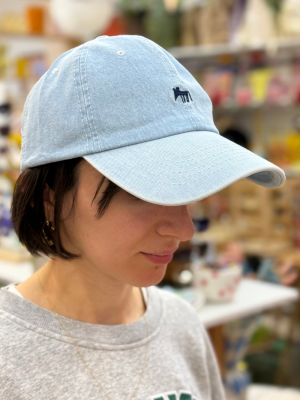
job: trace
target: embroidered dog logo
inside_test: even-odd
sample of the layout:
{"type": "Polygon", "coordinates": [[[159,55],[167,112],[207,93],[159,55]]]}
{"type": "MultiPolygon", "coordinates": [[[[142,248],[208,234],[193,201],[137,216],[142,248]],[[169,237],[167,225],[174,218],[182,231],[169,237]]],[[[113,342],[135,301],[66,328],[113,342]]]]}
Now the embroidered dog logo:
{"type": "Polygon", "coordinates": [[[190,91],[182,91],[178,88],[180,87],[175,87],[177,88],[173,88],[175,98],[175,102],[177,100],[178,96],[180,96],[182,100],[183,103],[188,102],[189,102],[189,98],[192,102],[193,101],[190,93],[188,92],[190,91]]]}

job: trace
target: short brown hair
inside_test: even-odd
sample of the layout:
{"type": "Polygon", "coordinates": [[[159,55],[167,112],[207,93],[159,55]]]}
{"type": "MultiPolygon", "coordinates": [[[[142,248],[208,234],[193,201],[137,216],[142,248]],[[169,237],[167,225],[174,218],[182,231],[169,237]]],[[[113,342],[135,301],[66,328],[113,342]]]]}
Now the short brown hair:
{"type": "MultiPolygon", "coordinates": [[[[80,255],[71,253],[64,248],[61,241],[60,228],[62,206],[66,194],[71,191],[74,191],[73,201],[69,216],[74,208],[77,189],[79,165],[85,160],[82,157],[73,159],[56,162],[34,167],[24,171],[18,178],[14,190],[11,208],[12,219],[13,225],[21,243],[26,247],[31,254],[36,255],[56,256],[69,260],[80,257],[80,255]],[[54,218],[55,234],[47,227],[44,207],[43,194],[47,185],[54,191],[54,218]],[[45,239],[42,232],[43,228],[48,238],[52,240],[54,244],[50,245],[45,239]]],[[[95,217],[99,219],[105,212],[111,200],[120,189],[117,185],[103,176],[98,186],[92,201],[94,201],[104,181],[108,180],[108,185],[105,190],[98,203],[98,210],[95,217]]]]}

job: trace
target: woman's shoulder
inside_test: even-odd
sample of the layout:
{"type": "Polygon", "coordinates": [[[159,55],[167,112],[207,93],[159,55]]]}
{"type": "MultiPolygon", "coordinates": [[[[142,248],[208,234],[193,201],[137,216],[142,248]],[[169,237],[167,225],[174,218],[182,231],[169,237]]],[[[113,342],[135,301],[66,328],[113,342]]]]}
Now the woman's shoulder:
{"type": "Polygon", "coordinates": [[[24,349],[29,349],[30,339],[27,329],[20,324],[14,320],[14,316],[10,314],[6,311],[0,308],[0,372],[0,380],[3,379],[3,374],[6,369],[10,364],[15,362],[13,360],[19,357],[24,351],[24,349]]]}
{"type": "Polygon", "coordinates": [[[1,350],[8,347],[11,348],[11,343],[15,342],[16,345],[21,343],[20,338],[22,338],[22,343],[25,341],[26,333],[28,333],[28,328],[30,328],[26,322],[26,316],[28,312],[28,304],[30,308],[31,303],[27,302],[24,305],[24,300],[20,293],[18,296],[14,287],[14,284],[11,284],[0,288],[0,346],[1,350]],[[20,318],[20,315],[25,318],[20,318]]]}

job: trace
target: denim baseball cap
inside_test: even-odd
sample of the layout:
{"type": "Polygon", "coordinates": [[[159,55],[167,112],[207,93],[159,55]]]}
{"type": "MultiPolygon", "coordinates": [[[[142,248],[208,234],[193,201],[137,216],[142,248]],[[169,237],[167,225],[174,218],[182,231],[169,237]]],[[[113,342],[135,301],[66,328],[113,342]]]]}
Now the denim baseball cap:
{"type": "Polygon", "coordinates": [[[261,157],[221,136],[213,121],[211,100],[196,80],[171,54],[149,39],[136,35],[100,36],[66,52],[56,59],[47,71],[32,88],[25,101],[22,125],[21,171],[35,166],[78,157],[82,157],[101,173],[120,187],[137,197],[151,203],[174,206],[196,202],[218,191],[243,178],[268,188],[277,188],[285,182],[285,175],[283,170],[261,157]]]}

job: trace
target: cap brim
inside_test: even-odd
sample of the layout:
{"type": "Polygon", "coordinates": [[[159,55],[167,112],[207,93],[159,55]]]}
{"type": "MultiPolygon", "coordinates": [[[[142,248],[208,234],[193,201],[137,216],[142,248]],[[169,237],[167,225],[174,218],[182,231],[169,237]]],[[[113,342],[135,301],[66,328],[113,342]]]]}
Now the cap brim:
{"type": "Polygon", "coordinates": [[[286,178],[283,170],[254,153],[215,133],[204,131],[193,131],[102,152],[83,157],[102,174],[126,191],[143,200],[154,204],[174,206],[187,204],[198,201],[215,193],[241,179],[246,178],[259,185],[269,188],[278,188],[284,183],[286,178]]]}

